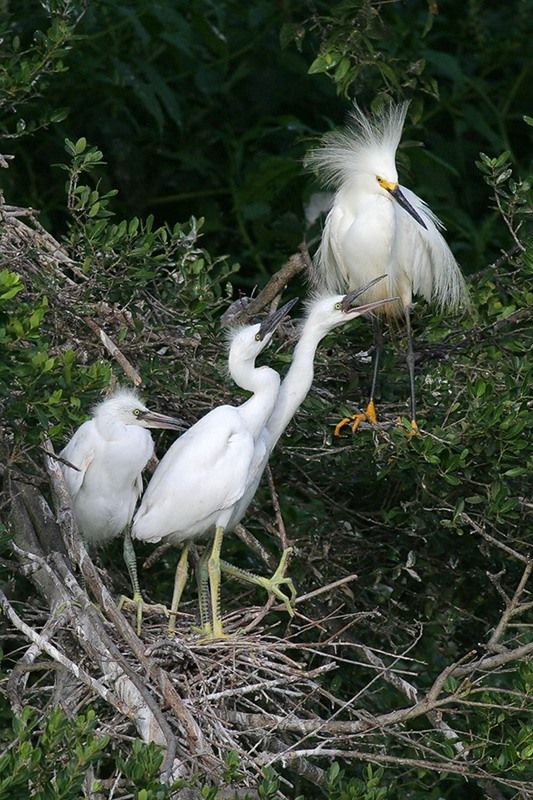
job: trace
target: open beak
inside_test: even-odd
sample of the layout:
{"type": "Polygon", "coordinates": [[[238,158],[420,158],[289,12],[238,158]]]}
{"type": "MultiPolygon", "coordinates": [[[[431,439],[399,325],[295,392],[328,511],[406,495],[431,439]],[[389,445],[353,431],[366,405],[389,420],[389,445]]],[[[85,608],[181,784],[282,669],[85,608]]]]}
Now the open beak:
{"type": "Polygon", "coordinates": [[[295,298],[287,303],[285,305],[278,309],[261,323],[259,331],[259,336],[262,341],[265,338],[267,334],[273,332],[296,304],[299,298],[295,298]]]}
{"type": "Polygon", "coordinates": [[[149,411],[141,412],[140,418],[146,426],[146,427],[160,429],[167,429],[181,431],[188,427],[184,420],[176,418],[155,412],[149,411]]]}
{"type": "Polygon", "coordinates": [[[409,202],[401,191],[398,183],[394,188],[386,188],[389,193],[403,209],[409,213],[423,228],[427,230],[427,226],[421,217],[409,202]]]}
{"type": "Polygon", "coordinates": [[[394,302],[400,299],[399,297],[391,297],[374,301],[364,304],[358,304],[358,300],[367,290],[387,276],[383,275],[362,287],[347,294],[341,302],[341,310],[345,313],[350,313],[355,312],[359,315],[363,314],[388,303],[394,302]]]}
{"type": "Polygon", "coordinates": [[[355,305],[356,299],[363,295],[370,289],[383,280],[387,278],[387,274],[383,274],[364,285],[346,295],[341,302],[341,310],[346,311],[352,310],[355,305]]]}

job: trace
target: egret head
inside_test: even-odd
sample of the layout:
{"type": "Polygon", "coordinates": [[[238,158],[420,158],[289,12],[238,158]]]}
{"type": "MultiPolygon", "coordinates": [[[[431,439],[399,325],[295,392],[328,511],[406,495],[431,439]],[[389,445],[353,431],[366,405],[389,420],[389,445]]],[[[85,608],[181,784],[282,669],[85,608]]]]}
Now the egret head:
{"type": "Polygon", "coordinates": [[[408,102],[397,105],[391,104],[382,108],[379,112],[366,116],[359,107],[355,105],[348,125],[343,131],[334,131],[325,135],[322,141],[322,145],[307,156],[306,162],[308,166],[315,167],[323,174],[327,183],[336,186],[348,197],[356,198],[358,193],[380,194],[389,198],[396,202],[413,217],[422,227],[426,227],[425,223],[400,190],[396,165],[396,152],[400,141],[408,105],[408,102]]]}
{"type": "Polygon", "coordinates": [[[176,430],[183,430],[186,424],[183,420],[155,412],[149,410],[133,390],[121,389],[97,405],[94,410],[94,418],[105,418],[124,425],[134,425],[146,428],[156,428],[176,430]]]}
{"type": "Polygon", "coordinates": [[[295,298],[271,314],[261,322],[236,328],[231,332],[230,347],[230,360],[242,361],[253,360],[268,346],[276,329],[297,302],[299,298],[295,298]]]}
{"type": "Polygon", "coordinates": [[[315,297],[308,305],[308,321],[320,336],[324,336],[332,330],[352,319],[365,314],[385,304],[397,301],[397,297],[389,297],[363,304],[359,303],[361,296],[379,282],[385,279],[386,274],[345,295],[326,295],[315,297]]]}

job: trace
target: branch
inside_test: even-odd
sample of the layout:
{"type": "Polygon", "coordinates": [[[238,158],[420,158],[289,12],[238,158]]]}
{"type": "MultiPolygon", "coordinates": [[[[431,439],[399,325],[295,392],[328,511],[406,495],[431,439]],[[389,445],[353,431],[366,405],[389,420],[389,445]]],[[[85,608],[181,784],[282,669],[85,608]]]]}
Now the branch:
{"type": "Polygon", "coordinates": [[[507,600],[506,606],[498,623],[493,632],[487,645],[490,650],[503,650],[503,646],[499,643],[512,617],[526,609],[521,606],[519,602],[522,595],[533,570],[533,560],[525,565],[521,578],[513,596],[510,600],[507,600]]]}
{"type": "MultiPolygon", "coordinates": [[[[205,740],[199,727],[173,686],[166,672],[148,658],[145,653],[145,646],[125,619],[101,579],[88,554],[77,529],[70,506],[70,497],[60,468],[54,459],[46,456],[45,464],[50,480],[59,523],[67,551],[74,563],[78,564],[85,579],[95,596],[104,614],[113,624],[116,630],[128,646],[150,678],[158,685],[165,701],[171,707],[182,726],[189,750],[195,753],[208,771],[212,772],[218,764],[205,740]]],[[[52,443],[47,438],[43,443],[46,450],[53,452],[52,443]]]]}
{"type": "Polygon", "coordinates": [[[131,717],[131,710],[112,692],[100,682],[91,677],[87,672],[72,661],[49,642],[47,638],[41,635],[28,625],[18,616],[2,591],[0,589],[0,607],[11,622],[23,635],[37,647],[39,651],[44,652],[74,675],[79,680],[104,700],[109,703],[125,716],[131,717]]]}
{"type": "Polygon", "coordinates": [[[244,309],[237,314],[234,320],[240,323],[246,324],[257,314],[265,309],[283,290],[289,281],[296,275],[304,271],[308,266],[309,256],[306,245],[303,243],[299,246],[300,252],[292,255],[283,267],[274,274],[266,285],[257,296],[248,303],[244,309]]]}
{"type": "Polygon", "coordinates": [[[122,368],[125,373],[136,387],[141,386],[143,382],[141,376],[128,360],[109,336],[94,321],[87,317],[84,317],[83,320],[88,327],[96,334],[109,354],[113,357],[122,368]]]}
{"type": "Polygon", "coordinates": [[[271,498],[272,505],[274,510],[279,537],[282,550],[286,550],[288,547],[288,543],[285,525],[281,511],[280,505],[273,478],[272,471],[269,465],[266,466],[266,472],[271,498]]]}

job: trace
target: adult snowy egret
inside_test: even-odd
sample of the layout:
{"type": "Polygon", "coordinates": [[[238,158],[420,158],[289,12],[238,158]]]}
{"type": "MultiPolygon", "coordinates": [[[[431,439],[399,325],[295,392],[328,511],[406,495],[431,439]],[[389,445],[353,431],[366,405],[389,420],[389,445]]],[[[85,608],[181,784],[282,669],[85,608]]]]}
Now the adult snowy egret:
{"type": "MultiPolygon", "coordinates": [[[[237,385],[253,394],[240,406],[223,405],[214,409],[202,418],[173,444],[161,460],[150,481],[132,525],[132,538],[152,542],[165,538],[176,544],[187,542],[177,566],[169,629],[169,634],[174,631],[177,608],[187,578],[188,562],[188,542],[215,531],[214,540],[208,562],[204,557],[200,566],[200,617],[206,635],[216,638],[223,636],[220,608],[220,572],[226,565],[219,560],[224,530],[231,530],[239,522],[255,492],[257,470],[263,458],[265,445],[261,438],[261,433],[277,398],[280,381],[278,373],[267,366],[255,367],[255,359],[269,343],[277,327],[296,302],[294,300],[280,308],[262,322],[236,329],[232,339],[229,354],[229,372],[237,385]],[[207,586],[207,577],[209,581],[212,627],[207,624],[209,600],[207,586]]],[[[290,605],[289,599],[278,587],[285,583],[292,589],[292,582],[281,574],[288,554],[284,553],[277,571],[271,579],[254,576],[260,584],[290,605]]]]}
{"type": "Polygon", "coordinates": [[[104,544],[124,532],[124,559],[131,579],[138,633],[142,623],[143,601],[139,586],[135,556],[129,529],[137,501],[142,491],[142,472],[154,452],[154,444],[148,428],[183,430],[184,424],[182,420],[148,410],[134,391],[122,389],[103,401],[94,408],[92,417],[80,426],[59,455],[73,466],[62,464],[62,472],[72,500],[72,510],[81,534],[88,545],[104,544]]]}
{"type": "MultiPolygon", "coordinates": [[[[389,280],[376,284],[361,301],[367,302],[395,294],[400,300],[382,305],[377,314],[393,318],[404,315],[408,340],[407,359],[411,393],[410,410],[412,427],[416,430],[416,408],[414,378],[414,358],[410,314],[413,295],[420,294],[429,302],[434,302],[442,309],[455,310],[468,296],[462,274],[440,230],[443,226],[424,201],[411,191],[399,185],[395,159],[409,103],[386,106],[376,114],[367,116],[356,105],[347,129],[326,134],[321,145],[308,155],[307,164],[318,169],[329,185],[337,187],[333,206],[327,217],[316,259],[318,282],[330,291],[345,291],[385,272],[389,280]]],[[[335,433],[345,424],[351,421],[354,432],[365,417],[373,423],[377,421],[374,398],[382,341],[380,319],[377,315],[374,320],[375,356],[370,396],[366,412],[340,421],[335,433]]]]}
{"type": "MultiPolygon", "coordinates": [[[[259,352],[253,341],[261,342],[261,326],[245,327],[232,341],[229,358],[230,372],[237,384],[254,392],[254,396],[240,407],[223,406],[210,412],[174,444],[161,461],[146,491],[132,527],[132,537],[155,542],[166,536],[176,544],[215,531],[215,540],[208,562],[203,558],[199,564],[201,620],[205,629],[208,577],[213,623],[205,632],[214,639],[224,635],[220,615],[220,569],[230,575],[262,586],[282,600],[290,612],[295,593],[291,580],[282,576],[290,549],[284,552],[278,568],[270,580],[218,560],[224,530],[231,530],[243,517],[254,495],[273,448],[307,394],[313,379],[313,361],[318,344],[332,329],[393,299],[388,298],[363,305],[354,306],[360,295],[370,287],[368,285],[347,295],[320,297],[312,301],[289,370],[280,387],[278,373],[267,367],[255,368],[254,361],[259,352]],[[292,598],[284,594],[278,587],[288,585],[292,598]]],[[[187,575],[187,545],[178,564],[169,630],[173,631],[175,615],[187,575]]]]}

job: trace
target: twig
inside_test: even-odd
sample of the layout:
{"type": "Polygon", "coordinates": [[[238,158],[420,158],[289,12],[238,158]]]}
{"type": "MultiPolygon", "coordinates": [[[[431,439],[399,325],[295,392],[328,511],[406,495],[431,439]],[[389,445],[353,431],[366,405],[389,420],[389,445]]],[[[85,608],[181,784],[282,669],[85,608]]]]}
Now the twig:
{"type": "Polygon", "coordinates": [[[145,570],[150,569],[164,554],[166,552],[174,546],[171,542],[165,542],[157,547],[144,561],[142,565],[142,569],[145,570]]]}
{"type": "Polygon", "coordinates": [[[288,282],[296,275],[305,270],[307,265],[305,254],[307,249],[305,244],[301,244],[299,253],[293,254],[282,268],[275,273],[261,292],[236,315],[236,319],[241,323],[246,324],[257,314],[266,308],[272,302],[275,297],[281,293],[288,282]]]}
{"type": "MultiPolygon", "coordinates": [[[[522,608],[519,603],[521,597],[525,589],[533,569],[533,561],[529,561],[525,566],[520,580],[513,596],[510,600],[508,599],[506,606],[497,625],[494,630],[488,642],[488,648],[492,650],[502,650],[503,646],[499,643],[512,617],[526,608],[522,608]]],[[[523,604],[526,606],[530,604],[523,604]]]]}
{"type": "MultiPolygon", "coordinates": [[[[25,687],[28,677],[28,668],[42,652],[40,645],[34,642],[30,646],[14,667],[8,679],[6,689],[9,698],[12,706],[17,713],[21,713],[23,706],[21,699],[21,688],[25,687]]],[[[47,620],[39,635],[43,641],[49,641],[54,635],[57,630],[63,627],[67,618],[67,613],[63,609],[60,613],[56,613],[47,620]]]]}
{"type": "Polygon", "coordinates": [[[143,382],[140,375],[108,335],[94,321],[87,317],[84,317],[83,320],[88,327],[96,334],[108,352],[119,364],[128,377],[136,387],[141,386],[143,382]]]}
{"type": "Polygon", "coordinates": [[[295,601],[296,604],[302,603],[312,598],[314,598],[322,594],[333,590],[347,583],[357,580],[359,576],[356,574],[352,574],[329,584],[297,597],[295,601]]]}
{"type": "Polygon", "coordinates": [[[289,546],[284,522],[280,507],[279,499],[275,487],[272,472],[270,466],[267,464],[266,471],[273,509],[275,513],[276,522],[282,550],[286,550],[289,546]]]}
{"type": "MultiPolygon", "coordinates": [[[[78,564],[87,583],[96,597],[104,613],[136,657],[143,668],[159,687],[165,701],[172,709],[183,728],[190,751],[196,753],[208,771],[213,772],[217,763],[199,727],[179,696],[166,673],[146,656],[144,646],[117,607],[88,555],[73,518],[70,506],[70,497],[61,470],[54,459],[46,456],[45,465],[50,478],[58,519],[68,553],[74,563],[78,564]]],[[[52,443],[47,438],[43,443],[47,450],[53,451],[52,443]]],[[[170,777],[171,766],[165,759],[166,771],[170,777]]],[[[163,718],[166,729],[170,731],[168,724],[163,718]]]]}
{"type": "Polygon", "coordinates": [[[38,649],[48,655],[55,661],[64,667],[104,700],[112,705],[124,715],[129,716],[130,710],[118,697],[100,682],[91,677],[87,672],[72,661],[61,652],[44,637],[28,625],[18,616],[2,591],[0,589],[0,606],[5,614],[14,626],[23,633],[28,640],[35,644],[38,649]]]}

